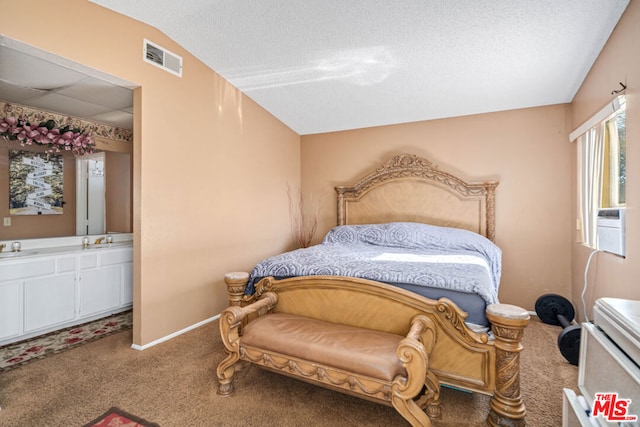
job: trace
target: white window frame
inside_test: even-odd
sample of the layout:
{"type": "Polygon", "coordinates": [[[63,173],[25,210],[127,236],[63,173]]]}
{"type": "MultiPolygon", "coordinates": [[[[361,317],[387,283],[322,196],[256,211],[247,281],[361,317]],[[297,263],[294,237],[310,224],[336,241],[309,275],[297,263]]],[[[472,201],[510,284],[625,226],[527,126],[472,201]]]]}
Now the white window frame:
{"type": "MultiPolygon", "coordinates": [[[[607,122],[626,108],[626,98],[622,95],[616,98],[570,134],[570,141],[577,141],[578,145],[577,149],[578,155],[577,169],[578,203],[577,209],[578,215],[577,223],[579,231],[578,238],[581,243],[592,248],[597,248],[597,219],[598,211],[602,206],[603,176],[604,158],[611,153],[604,153],[606,126],[607,122]]],[[[614,203],[618,204],[617,189],[613,195],[614,203]]],[[[611,173],[610,182],[613,182],[613,173],[611,173]]]]}

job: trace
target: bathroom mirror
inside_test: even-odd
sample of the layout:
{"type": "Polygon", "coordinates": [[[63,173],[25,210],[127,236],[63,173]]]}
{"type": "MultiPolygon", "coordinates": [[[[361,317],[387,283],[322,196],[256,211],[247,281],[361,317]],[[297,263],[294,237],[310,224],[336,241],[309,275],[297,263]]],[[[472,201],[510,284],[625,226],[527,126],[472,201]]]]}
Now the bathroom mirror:
{"type": "Polygon", "coordinates": [[[45,215],[38,211],[19,214],[10,208],[10,171],[9,152],[19,152],[46,159],[45,148],[37,145],[23,146],[17,141],[8,141],[0,136],[0,216],[2,220],[0,227],[0,241],[107,233],[132,232],[132,175],[133,84],[6,37],[0,35],[0,121],[7,117],[25,114],[29,117],[51,117],[58,123],[70,118],[97,131],[91,135],[97,149],[89,156],[75,156],[69,151],[61,151],[62,184],[62,200],[57,202],[61,214],[45,215]]]}

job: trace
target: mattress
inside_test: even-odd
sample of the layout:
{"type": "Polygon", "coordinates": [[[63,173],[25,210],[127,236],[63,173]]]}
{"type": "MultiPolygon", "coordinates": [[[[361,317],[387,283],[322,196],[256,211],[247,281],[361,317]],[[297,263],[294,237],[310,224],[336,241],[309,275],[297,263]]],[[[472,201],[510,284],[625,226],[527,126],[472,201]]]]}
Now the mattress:
{"type": "Polygon", "coordinates": [[[246,294],[252,294],[256,283],[262,278],[271,276],[277,279],[301,276],[320,275],[345,276],[374,280],[400,287],[431,299],[449,298],[468,314],[467,322],[482,325],[488,324],[485,314],[486,305],[498,303],[498,291],[501,268],[501,251],[496,245],[476,233],[464,230],[405,222],[384,224],[337,226],[326,235],[321,244],[284,253],[262,260],[250,273],[246,294]]]}

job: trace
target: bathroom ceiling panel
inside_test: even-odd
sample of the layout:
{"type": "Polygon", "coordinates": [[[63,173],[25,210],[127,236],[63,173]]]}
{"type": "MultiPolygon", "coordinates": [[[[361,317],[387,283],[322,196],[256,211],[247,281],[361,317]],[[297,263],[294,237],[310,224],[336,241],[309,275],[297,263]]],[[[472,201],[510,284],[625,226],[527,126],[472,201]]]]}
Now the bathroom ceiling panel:
{"type": "Polygon", "coordinates": [[[132,104],[132,94],[131,90],[91,77],[87,77],[70,86],[56,90],[57,94],[109,108],[115,110],[130,107],[132,104]]]}
{"type": "Polygon", "coordinates": [[[84,74],[75,71],[7,47],[0,44],[0,79],[7,83],[18,86],[35,89],[50,90],[71,85],[86,78],[84,74]]]}
{"type": "Polygon", "coordinates": [[[17,104],[80,118],[124,129],[133,129],[133,84],[33,47],[0,35],[0,101],[17,104]]]}
{"type": "Polygon", "coordinates": [[[24,105],[27,104],[29,99],[40,96],[47,91],[33,89],[25,87],[12,85],[0,79],[0,100],[11,100],[12,102],[19,103],[24,105]]]}
{"type": "Polygon", "coordinates": [[[109,108],[54,93],[49,93],[29,100],[29,106],[49,111],[62,113],[77,117],[84,118],[107,112],[109,108]]]}

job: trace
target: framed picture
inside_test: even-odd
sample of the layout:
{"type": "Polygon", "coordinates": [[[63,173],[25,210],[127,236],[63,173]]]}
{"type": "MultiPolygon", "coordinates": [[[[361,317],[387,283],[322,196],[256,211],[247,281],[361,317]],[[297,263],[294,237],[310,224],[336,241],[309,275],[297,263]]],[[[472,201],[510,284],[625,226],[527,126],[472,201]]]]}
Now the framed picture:
{"type": "Polygon", "coordinates": [[[9,150],[9,215],[38,215],[63,214],[63,157],[59,155],[16,150],[9,150]]]}

